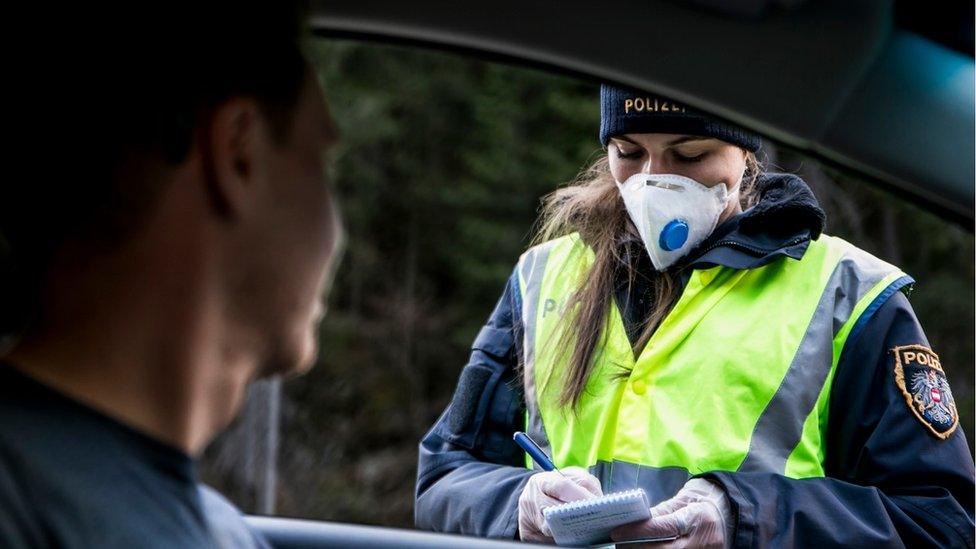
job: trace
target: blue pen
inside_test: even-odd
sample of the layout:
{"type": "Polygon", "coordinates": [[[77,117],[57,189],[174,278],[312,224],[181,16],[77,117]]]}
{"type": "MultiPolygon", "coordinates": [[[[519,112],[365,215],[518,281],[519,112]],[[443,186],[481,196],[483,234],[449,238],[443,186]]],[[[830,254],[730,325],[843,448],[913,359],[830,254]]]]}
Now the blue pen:
{"type": "Polygon", "coordinates": [[[555,471],[564,476],[562,472],[557,469],[551,460],[539,446],[525,432],[515,432],[512,439],[545,471],[555,471]]]}

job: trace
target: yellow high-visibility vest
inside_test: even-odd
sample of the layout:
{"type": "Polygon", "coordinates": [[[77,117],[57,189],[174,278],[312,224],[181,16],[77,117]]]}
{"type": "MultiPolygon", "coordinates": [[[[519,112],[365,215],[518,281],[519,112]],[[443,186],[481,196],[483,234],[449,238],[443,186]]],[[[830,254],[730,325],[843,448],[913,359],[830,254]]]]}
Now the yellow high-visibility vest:
{"type": "Polygon", "coordinates": [[[524,331],[523,358],[527,432],[551,454],[557,467],[586,466],[612,491],[642,486],[656,502],[672,496],[691,475],[711,471],[763,471],[799,478],[824,476],[824,444],[831,382],[844,345],[862,317],[912,280],[903,272],[840,239],[824,235],[811,243],[801,260],[783,257],[756,269],[738,270],[721,266],[693,272],[678,301],[636,358],[617,307],[611,306],[593,368],[576,412],[558,403],[572,349],[557,349],[563,325],[573,320],[574,311],[563,308],[593,263],[594,253],[575,233],[529,249],[518,262],[524,331]]]}

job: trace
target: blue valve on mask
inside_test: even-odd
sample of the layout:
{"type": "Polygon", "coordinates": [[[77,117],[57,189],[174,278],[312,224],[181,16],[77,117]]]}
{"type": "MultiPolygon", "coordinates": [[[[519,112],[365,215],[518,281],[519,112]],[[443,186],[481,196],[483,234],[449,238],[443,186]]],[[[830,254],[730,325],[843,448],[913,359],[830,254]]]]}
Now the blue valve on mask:
{"type": "Polygon", "coordinates": [[[689,233],[689,225],[683,220],[676,219],[667,223],[661,231],[659,239],[660,248],[666,251],[672,251],[680,249],[686,243],[689,233]]]}

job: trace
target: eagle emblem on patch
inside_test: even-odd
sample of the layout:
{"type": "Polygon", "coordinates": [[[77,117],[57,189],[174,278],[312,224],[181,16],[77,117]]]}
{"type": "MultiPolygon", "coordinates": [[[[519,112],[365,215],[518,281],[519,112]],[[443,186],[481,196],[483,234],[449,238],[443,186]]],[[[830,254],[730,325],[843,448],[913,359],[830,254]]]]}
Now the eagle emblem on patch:
{"type": "Polygon", "coordinates": [[[914,414],[928,429],[932,434],[942,439],[948,438],[958,426],[958,414],[955,402],[938,356],[930,349],[921,345],[898,346],[891,350],[895,358],[895,381],[902,393],[908,406],[914,414]]]}

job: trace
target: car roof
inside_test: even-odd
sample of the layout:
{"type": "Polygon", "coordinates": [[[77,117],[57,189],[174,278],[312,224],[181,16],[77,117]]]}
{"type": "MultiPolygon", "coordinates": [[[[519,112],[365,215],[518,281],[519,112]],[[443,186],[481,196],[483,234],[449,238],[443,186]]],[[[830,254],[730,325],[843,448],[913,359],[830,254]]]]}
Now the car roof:
{"type": "Polygon", "coordinates": [[[968,227],[974,217],[974,62],[971,53],[939,43],[897,22],[895,2],[858,0],[657,0],[575,3],[528,2],[511,0],[454,4],[424,0],[412,2],[372,2],[334,0],[312,4],[312,27],[323,35],[419,44],[536,65],[594,80],[612,82],[664,95],[724,118],[886,188],[968,227]]]}

